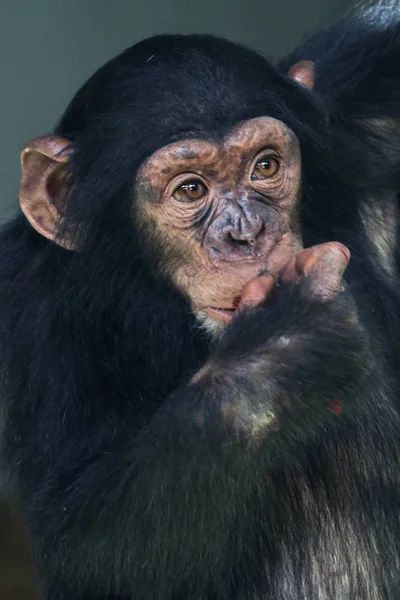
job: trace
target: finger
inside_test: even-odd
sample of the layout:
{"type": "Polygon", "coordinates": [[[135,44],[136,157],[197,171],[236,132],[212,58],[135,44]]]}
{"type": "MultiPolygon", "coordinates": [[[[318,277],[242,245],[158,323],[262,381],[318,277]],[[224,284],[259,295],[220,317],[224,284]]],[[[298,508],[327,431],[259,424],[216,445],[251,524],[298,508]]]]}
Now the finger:
{"type": "Polygon", "coordinates": [[[349,251],[343,252],[343,246],[336,244],[330,244],[327,248],[326,244],[322,252],[304,265],[303,271],[307,282],[308,293],[320,300],[326,300],[333,299],[343,288],[343,283],[342,278],[348,264],[350,256],[349,251]]]}
{"type": "Polygon", "coordinates": [[[329,265],[339,273],[343,274],[350,260],[350,252],[347,247],[340,243],[336,242],[330,242],[316,246],[315,246],[301,253],[297,256],[296,267],[301,274],[307,275],[323,264],[325,265],[329,265]]]}
{"type": "Polygon", "coordinates": [[[336,275],[342,276],[350,260],[350,252],[347,247],[338,242],[328,242],[304,250],[291,260],[283,270],[280,278],[283,283],[292,283],[296,281],[303,275],[308,275],[314,271],[323,268],[336,275]]]}
{"type": "Polygon", "coordinates": [[[275,279],[270,275],[265,275],[252,280],[246,284],[243,290],[238,310],[245,308],[254,307],[261,303],[271,294],[275,287],[275,279]]]}
{"type": "Polygon", "coordinates": [[[285,283],[293,283],[297,281],[301,277],[301,273],[297,268],[297,256],[294,256],[289,262],[282,271],[280,275],[280,282],[285,283]]]}

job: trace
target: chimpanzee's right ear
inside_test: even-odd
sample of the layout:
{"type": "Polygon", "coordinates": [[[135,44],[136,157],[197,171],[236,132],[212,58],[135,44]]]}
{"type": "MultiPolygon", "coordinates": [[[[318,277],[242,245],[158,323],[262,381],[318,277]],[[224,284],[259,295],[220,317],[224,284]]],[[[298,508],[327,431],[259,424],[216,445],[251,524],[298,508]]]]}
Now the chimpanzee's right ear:
{"type": "Polygon", "coordinates": [[[74,249],[73,245],[66,239],[60,239],[57,235],[61,219],[60,210],[65,197],[65,191],[63,183],[64,168],[73,150],[71,142],[65,139],[54,136],[42,136],[26,144],[21,154],[21,179],[19,196],[21,209],[32,226],[43,236],[68,249],[74,249]]]}

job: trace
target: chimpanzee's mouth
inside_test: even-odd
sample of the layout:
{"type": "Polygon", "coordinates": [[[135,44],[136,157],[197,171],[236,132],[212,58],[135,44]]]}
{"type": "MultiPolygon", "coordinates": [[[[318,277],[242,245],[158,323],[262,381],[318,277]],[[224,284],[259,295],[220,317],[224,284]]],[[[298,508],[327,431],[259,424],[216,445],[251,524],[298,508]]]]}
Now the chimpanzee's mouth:
{"type": "Polygon", "coordinates": [[[237,310],[239,306],[240,300],[240,296],[237,296],[230,307],[207,307],[206,311],[209,315],[212,318],[220,320],[227,321],[231,320],[237,310]]]}

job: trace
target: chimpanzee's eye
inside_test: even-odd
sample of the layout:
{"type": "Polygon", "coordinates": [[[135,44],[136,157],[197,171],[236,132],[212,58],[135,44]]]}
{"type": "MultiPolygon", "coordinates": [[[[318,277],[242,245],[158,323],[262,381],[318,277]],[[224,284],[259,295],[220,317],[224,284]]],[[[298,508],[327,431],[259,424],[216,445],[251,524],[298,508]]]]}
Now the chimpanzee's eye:
{"type": "Polygon", "coordinates": [[[177,200],[185,202],[201,199],[207,192],[207,187],[200,181],[193,180],[184,183],[177,188],[172,196],[177,200]]]}
{"type": "Polygon", "coordinates": [[[274,176],[278,172],[279,168],[279,162],[276,158],[272,157],[262,157],[257,163],[254,168],[251,178],[253,180],[261,180],[270,178],[274,176]]]}

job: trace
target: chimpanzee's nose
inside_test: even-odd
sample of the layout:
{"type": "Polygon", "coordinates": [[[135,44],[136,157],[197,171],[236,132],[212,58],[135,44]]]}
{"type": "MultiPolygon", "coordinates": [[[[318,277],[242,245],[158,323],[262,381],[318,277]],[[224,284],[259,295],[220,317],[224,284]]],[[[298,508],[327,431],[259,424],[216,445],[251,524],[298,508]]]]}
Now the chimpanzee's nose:
{"type": "Polygon", "coordinates": [[[254,247],[258,237],[262,232],[264,225],[262,219],[257,214],[249,216],[239,216],[228,233],[232,240],[241,244],[247,244],[254,247]]]}

